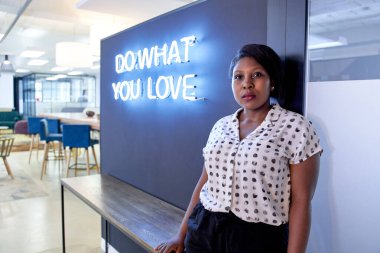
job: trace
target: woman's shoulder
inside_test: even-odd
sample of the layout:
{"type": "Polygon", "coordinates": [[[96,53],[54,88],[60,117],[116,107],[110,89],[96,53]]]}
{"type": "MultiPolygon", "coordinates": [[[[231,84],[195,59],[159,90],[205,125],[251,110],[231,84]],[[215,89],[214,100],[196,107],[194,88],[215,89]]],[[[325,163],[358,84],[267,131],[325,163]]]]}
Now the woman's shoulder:
{"type": "Polygon", "coordinates": [[[311,124],[311,120],[310,122],[305,116],[301,114],[284,108],[277,104],[275,106],[278,113],[279,117],[283,123],[288,122],[294,124],[304,125],[308,125],[311,124]]]}
{"type": "Polygon", "coordinates": [[[240,107],[237,111],[231,114],[224,116],[216,121],[215,125],[226,124],[233,123],[237,121],[237,117],[238,113],[243,109],[241,108],[240,107]]]}
{"type": "Polygon", "coordinates": [[[237,125],[237,113],[242,109],[239,109],[234,113],[223,117],[218,119],[214,124],[212,128],[212,132],[218,131],[219,130],[223,130],[231,128],[235,128],[237,125]]]}

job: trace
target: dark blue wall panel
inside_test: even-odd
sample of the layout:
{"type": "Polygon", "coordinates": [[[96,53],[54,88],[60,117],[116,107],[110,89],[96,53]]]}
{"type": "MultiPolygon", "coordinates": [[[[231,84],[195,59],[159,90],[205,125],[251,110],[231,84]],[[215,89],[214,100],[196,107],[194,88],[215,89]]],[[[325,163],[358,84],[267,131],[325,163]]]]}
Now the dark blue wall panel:
{"type": "Polygon", "coordinates": [[[227,74],[230,61],[240,46],[246,43],[266,43],[266,1],[253,0],[226,1],[209,0],[144,23],[102,41],[101,72],[101,150],[102,172],[119,178],[175,205],[185,209],[202,168],[202,149],[206,142],[210,129],[217,119],[234,111],[237,107],[231,92],[230,81],[227,74]],[[135,80],[140,77],[144,80],[149,76],[156,78],[160,75],[168,75],[173,74],[175,78],[182,74],[194,73],[198,75],[193,80],[197,96],[206,98],[208,100],[190,101],[181,99],[151,100],[146,98],[130,101],[115,100],[111,83],[123,80],[135,80]],[[157,67],[120,74],[115,72],[115,55],[129,51],[136,51],[143,48],[149,48],[155,45],[162,45],[189,35],[196,35],[198,42],[189,51],[190,62],[157,67]]]}

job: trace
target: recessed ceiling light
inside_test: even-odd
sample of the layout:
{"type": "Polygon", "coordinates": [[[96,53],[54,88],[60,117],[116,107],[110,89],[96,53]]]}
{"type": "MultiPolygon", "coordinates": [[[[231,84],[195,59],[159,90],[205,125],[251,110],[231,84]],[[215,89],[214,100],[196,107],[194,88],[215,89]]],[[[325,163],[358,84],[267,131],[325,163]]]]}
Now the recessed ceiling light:
{"type": "Polygon", "coordinates": [[[67,77],[68,76],[63,74],[60,74],[53,76],[58,79],[67,77]]]}
{"type": "Polygon", "coordinates": [[[333,39],[317,35],[311,34],[309,36],[308,44],[308,48],[309,50],[316,49],[330,48],[331,47],[343,46],[347,45],[347,39],[344,37],[340,37],[337,39],[333,39]]]}
{"type": "Polygon", "coordinates": [[[24,34],[22,35],[28,37],[33,38],[37,38],[42,36],[46,34],[46,31],[41,29],[30,28],[26,28],[22,33],[24,34]]]}
{"type": "Polygon", "coordinates": [[[48,60],[43,60],[33,59],[35,60],[31,60],[26,64],[29,65],[36,66],[40,66],[44,65],[48,63],[48,60]]]}
{"type": "Polygon", "coordinates": [[[71,75],[81,75],[84,73],[80,71],[72,71],[66,74],[71,75]]]}
{"type": "Polygon", "coordinates": [[[20,55],[22,57],[33,58],[37,58],[45,54],[46,53],[42,51],[32,50],[27,50],[23,51],[20,55]]]}
{"type": "Polygon", "coordinates": [[[27,73],[31,71],[27,69],[16,69],[16,71],[14,72],[19,73],[27,73]]]}
{"type": "Polygon", "coordinates": [[[54,66],[51,70],[51,71],[56,72],[61,72],[66,71],[70,68],[67,67],[57,66],[55,68],[54,66]]]}
{"type": "Polygon", "coordinates": [[[46,80],[53,81],[58,80],[58,78],[57,78],[53,76],[54,77],[47,77],[46,80]]]}

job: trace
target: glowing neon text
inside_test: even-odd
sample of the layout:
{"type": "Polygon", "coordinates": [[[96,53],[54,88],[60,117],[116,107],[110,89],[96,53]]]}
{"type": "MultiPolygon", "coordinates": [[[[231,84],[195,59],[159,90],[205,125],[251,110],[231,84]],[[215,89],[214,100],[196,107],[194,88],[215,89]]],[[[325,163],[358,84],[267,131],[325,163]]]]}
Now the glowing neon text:
{"type": "MultiPolygon", "coordinates": [[[[176,77],[172,75],[160,75],[154,79],[150,76],[133,80],[123,80],[112,83],[114,95],[114,99],[123,101],[132,100],[136,100],[145,97],[150,100],[155,99],[166,99],[170,97],[175,100],[181,97],[186,100],[198,100],[195,93],[196,85],[194,85],[196,74],[183,74],[176,77]]],[[[196,36],[188,36],[180,39],[179,41],[173,40],[170,44],[164,43],[161,48],[156,45],[152,47],[140,49],[135,52],[130,50],[123,54],[117,54],[115,57],[115,72],[118,74],[157,67],[161,64],[167,66],[176,63],[186,63],[190,62],[190,48],[194,46],[196,42],[196,36]]]]}

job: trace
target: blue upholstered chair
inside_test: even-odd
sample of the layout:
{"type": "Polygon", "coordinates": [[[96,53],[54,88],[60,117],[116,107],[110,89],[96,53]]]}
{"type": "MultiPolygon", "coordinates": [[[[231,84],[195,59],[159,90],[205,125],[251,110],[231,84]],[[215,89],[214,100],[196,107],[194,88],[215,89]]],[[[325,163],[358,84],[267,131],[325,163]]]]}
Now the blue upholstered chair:
{"type": "Polygon", "coordinates": [[[67,177],[69,174],[69,169],[74,168],[75,170],[75,176],[79,167],[78,166],[83,164],[79,164],[77,159],[78,157],[78,148],[85,148],[86,160],[85,167],[89,176],[90,172],[90,168],[95,168],[98,174],[99,172],[99,166],[97,162],[96,154],[94,149],[94,145],[100,142],[97,140],[91,139],[90,135],[91,131],[91,127],[89,125],[79,124],[66,124],[62,126],[63,130],[63,145],[64,149],[69,146],[70,152],[67,159],[67,177]],[[91,147],[94,159],[95,164],[90,165],[89,160],[89,155],[88,148],[91,147]],[[74,147],[76,152],[74,156],[75,160],[74,164],[70,165],[71,151],[74,147]]]}
{"type": "Polygon", "coordinates": [[[37,153],[37,160],[38,158],[39,142],[40,138],[39,137],[40,127],[40,123],[41,119],[44,119],[41,117],[28,117],[27,121],[28,121],[27,127],[28,129],[28,133],[31,135],[32,139],[30,145],[29,163],[30,163],[32,152],[34,148],[36,149],[37,153]],[[37,142],[37,147],[35,144],[36,140],[37,142]]]}
{"type": "Polygon", "coordinates": [[[62,133],[61,130],[61,124],[59,119],[45,119],[47,120],[48,130],[49,133],[52,134],[62,133]]]}
{"type": "Polygon", "coordinates": [[[42,180],[44,174],[46,174],[46,169],[48,160],[53,159],[62,161],[64,158],[61,147],[62,141],[62,133],[58,133],[59,131],[59,120],[44,119],[40,119],[40,139],[45,142],[44,152],[44,156],[43,161],[41,173],[41,178],[42,180]],[[54,146],[54,142],[59,142],[59,147],[58,156],[55,152],[54,146]],[[51,147],[54,153],[53,157],[49,157],[49,153],[50,147],[51,147]],[[49,129],[52,129],[53,132],[50,132],[49,129]],[[51,124],[50,128],[49,124],[51,124]]]}

